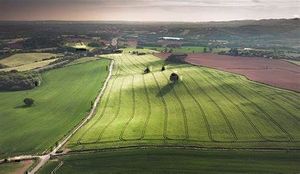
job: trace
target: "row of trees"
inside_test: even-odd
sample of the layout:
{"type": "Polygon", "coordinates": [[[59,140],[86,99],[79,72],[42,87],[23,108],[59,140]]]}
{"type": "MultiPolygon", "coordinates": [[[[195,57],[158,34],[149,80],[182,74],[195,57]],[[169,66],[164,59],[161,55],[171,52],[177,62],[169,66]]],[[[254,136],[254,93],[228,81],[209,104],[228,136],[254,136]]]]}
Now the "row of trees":
{"type": "Polygon", "coordinates": [[[28,72],[24,73],[15,71],[10,71],[12,72],[0,72],[0,91],[11,91],[26,90],[35,88],[35,87],[40,85],[41,81],[41,77],[38,73],[34,72],[28,72]]]}
{"type": "Polygon", "coordinates": [[[219,54],[226,55],[235,56],[252,57],[256,57],[273,58],[277,58],[294,59],[298,59],[294,57],[292,58],[285,54],[284,51],[280,51],[276,49],[272,50],[266,50],[252,49],[248,50],[235,48],[231,48],[230,50],[226,52],[226,51],[219,52],[219,54]]]}

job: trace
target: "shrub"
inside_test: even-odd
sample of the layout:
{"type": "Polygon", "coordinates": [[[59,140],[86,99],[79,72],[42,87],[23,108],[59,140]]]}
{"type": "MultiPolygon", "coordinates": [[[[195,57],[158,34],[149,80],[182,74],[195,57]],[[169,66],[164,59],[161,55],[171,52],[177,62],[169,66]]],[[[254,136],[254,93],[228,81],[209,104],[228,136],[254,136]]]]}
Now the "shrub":
{"type": "Polygon", "coordinates": [[[145,75],[146,74],[151,72],[151,67],[147,67],[144,71],[145,75]]]}
{"type": "Polygon", "coordinates": [[[178,63],[185,63],[185,59],[187,56],[187,54],[171,54],[166,60],[167,62],[178,63]]]}
{"type": "Polygon", "coordinates": [[[170,81],[174,83],[178,81],[179,79],[179,75],[175,73],[172,73],[170,76],[170,81]]]}
{"type": "Polygon", "coordinates": [[[10,72],[0,72],[0,91],[9,91],[26,90],[35,88],[35,87],[40,85],[41,81],[41,77],[38,73],[34,72],[28,72],[24,73],[22,72],[12,71],[10,72]]]}
{"type": "Polygon", "coordinates": [[[2,64],[0,64],[0,69],[8,68],[9,66],[2,64]]]}
{"type": "Polygon", "coordinates": [[[29,107],[33,105],[34,101],[32,98],[25,98],[23,101],[25,105],[25,106],[29,107]]]}

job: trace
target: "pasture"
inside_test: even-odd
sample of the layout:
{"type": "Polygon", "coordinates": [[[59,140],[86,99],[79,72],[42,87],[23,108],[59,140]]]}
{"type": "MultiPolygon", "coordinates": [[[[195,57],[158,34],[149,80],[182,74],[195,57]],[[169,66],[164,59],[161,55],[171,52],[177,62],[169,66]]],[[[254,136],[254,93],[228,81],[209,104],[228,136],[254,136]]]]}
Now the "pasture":
{"type": "Polygon", "coordinates": [[[47,53],[19,53],[0,60],[0,64],[2,64],[11,67],[15,67],[28,64],[32,64],[32,63],[41,61],[47,59],[54,58],[58,55],[57,54],[47,53]]]}
{"type": "Polygon", "coordinates": [[[122,174],[126,173],[131,174],[136,173],[141,174],[146,173],[148,174],[153,173],[157,174],[174,173],[229,173],[296,173],[300,171],[299,162],[300,164],[300,154],[292,152],[288,153],[284,152],[262,152],[216,151],[177,149],[170,149],[162,148],[153,149],[130,149],[114,151],[106,151],[82,154],[73,154],[50,161],[37,173],[42,174],[49,174],[53,171],[58,174],[70,173],[75,174],[80,174],[87,173],[91,174],[122,173],[122,174]]]}
{"type": "Polygon", "coordinates": [[[0,174],[18,174],[25,173],[28,168],[32,165],[33,165],[34,161],[30,160],[25,160],[25,161],[9,163],[0,164],[0,174]]]}
{"type": "Polygon", "coordinates": [[[66,147],[75,150],[80,150],[114,148],[134,146],[171,146],[229,148],[268,148],[291,149],[300,147],[300,117],[299,112],[300,94],[278,89],[250,81],[242,76],[213,69],[185,64],[168,64],[166,70],[162,72],[161,68],[164,62],[151,54],[140,56],[129,54],[130,50],[126,49],[123,54],[105,56],[115,60],[113,76],[110,81],[94,117],[72,137],[66,147]],[[170,83],[169,77],[172,72],[177,72],[183,80],[175,84],[170,83]],[[147,66],[152,66],[152,72],[146,74],[142,73],[147,66]]]}
{"type": "Polygon", "coordinates": [[[23,154],[30,154],[41,153],[52,146],[65,135],[86,116],[89,111],[91,104],[94,100],[101,88],[106,78],[108,73],[106,69],[110,61],[106,59],[101,59],[90,62],[74,65],[45,72],[42,75],[43,80],[41,86],[31,90],[12,92],[0,92],[0,99],[0,159],[4,158],[8,156],[23,154]],[[32,107],[24,107],[23,99],[27,97],[32,98],[36,101],[32,107]]]}
{"type": "Polygon", "coordinates": [[[32,70],[34,69],[43,67],[49,65],[50,63],[55,61],[56,60],[58,59],[49,59],[51,60],[37,61],[39,62],[30,63],[22,65],[16,67],[12,67],[1,69],[0,70],[1,71],[12,71],[10,70],[25,71],[32,70]]]}

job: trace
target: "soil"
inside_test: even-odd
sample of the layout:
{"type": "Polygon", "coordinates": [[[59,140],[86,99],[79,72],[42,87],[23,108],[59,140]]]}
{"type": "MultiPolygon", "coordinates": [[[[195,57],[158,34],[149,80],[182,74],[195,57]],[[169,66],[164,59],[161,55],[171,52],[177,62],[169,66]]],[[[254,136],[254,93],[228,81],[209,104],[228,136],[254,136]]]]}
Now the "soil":
{"type": "MultiPolygon", "coordinates": [[[[254,57],[245,57],[220,55],[208,53],[200,53],[198,54],[189,54],[186,59],[186,62],[197,65],[200,65],[221,70],[235,73],[246,76],[249,79],[258,82],[281,88],[295,91],[300,93],[300,66],[291,63],[283,60],[254,57]]],[[[154,55],[156,56],[165,59],[171,54],[164,53],[159,53],[154,55]]]]}

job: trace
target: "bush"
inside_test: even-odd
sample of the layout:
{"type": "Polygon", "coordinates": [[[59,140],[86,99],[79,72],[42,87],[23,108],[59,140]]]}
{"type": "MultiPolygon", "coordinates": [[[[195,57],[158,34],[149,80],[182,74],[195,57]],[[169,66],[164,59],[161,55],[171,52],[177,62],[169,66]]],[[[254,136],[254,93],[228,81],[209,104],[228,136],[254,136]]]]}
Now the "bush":
{"type": "Polygon", "coordinates": [[[25,106],[29,107],[33,105],[34,101],[32,98],[25,98],[23,101],[25,105],[25,106]]]}
{"type": "Polygon", "coordinates": [[[101,47],[101,45],[100,44],[95,42],[88,43],[88,46],[91,47],[101,47]]]}
{"type": "Polygon", "coordinates": [[[145,75],[146,74],[151,72],[151,67],[147,67],[144,71],[145,75]]]}
{"type": "Polygon", "coordinates": [[[170,81],[174,83],[178,81],[179,79],[179,75],[175,73],[172,73],[170,76],[170,81]]]}
{"type": "Polygon", "coordinates": [[[41,77],[38,73],[34,72],[29,72],[25,73],[14,71],[10,71],[12,72],[0,72],[0,91],[11,91],[26,90],[35,88],[35,87],[40,85],[41,81],[41,77]]]}
{"type": "Polygon", "coordinates": [[[9,66],[2,64],[0,64],[0,69],[8,68],[9,66]]]}
{"type": "Polygon", "coordinates": [[[187,54],[171,54],[166,60],[167,62],[176,63],[185,63],[185,59],[187,56],[187,54]]]}

